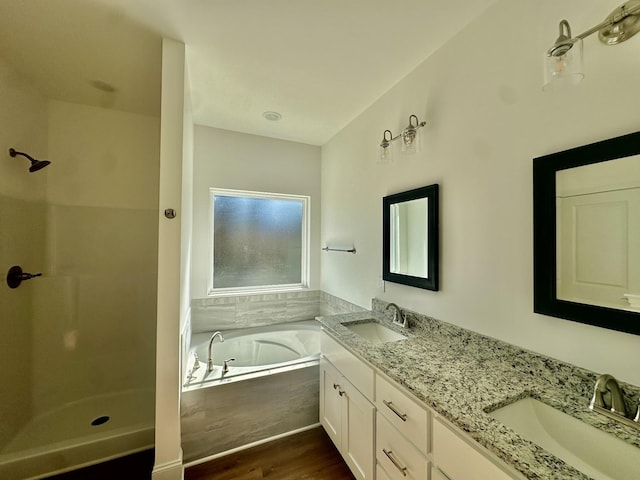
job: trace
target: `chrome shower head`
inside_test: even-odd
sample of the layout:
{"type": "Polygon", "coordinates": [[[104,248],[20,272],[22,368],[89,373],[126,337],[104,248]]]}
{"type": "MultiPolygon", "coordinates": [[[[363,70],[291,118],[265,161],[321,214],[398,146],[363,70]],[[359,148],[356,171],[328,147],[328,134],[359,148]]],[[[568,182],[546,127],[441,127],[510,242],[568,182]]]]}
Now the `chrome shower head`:
{"type": "Polygon", "coordinates": [[[19,152],[12,148],[10,148],[9,153],[11,157],[15,157],[19,155],[23,156],[30,160],[31,164],[29,171],[33,173],[45,167],[51,163],[50,161],[46,160],[37,160],[25,153],[19,152]]]}

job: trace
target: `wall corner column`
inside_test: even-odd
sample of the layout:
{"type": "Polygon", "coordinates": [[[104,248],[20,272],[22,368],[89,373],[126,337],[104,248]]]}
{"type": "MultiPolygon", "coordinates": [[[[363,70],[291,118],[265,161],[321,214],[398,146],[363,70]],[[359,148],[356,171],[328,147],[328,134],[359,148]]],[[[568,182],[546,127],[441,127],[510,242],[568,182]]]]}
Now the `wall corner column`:
{"type": "Polygon", "coordinates": [[[152,476],[153,480],[182,480],[183,473],[180,427],[180,337],[181,217],[183,138],[185,71],[185,44],[165,38],[162,44],[162,76],[161,99],[159,216],[157,311],[155,431],[155,460],[152,476]],[[171,219],[164,216],[165,209],[174,209],[178,215],[171,219]]]}

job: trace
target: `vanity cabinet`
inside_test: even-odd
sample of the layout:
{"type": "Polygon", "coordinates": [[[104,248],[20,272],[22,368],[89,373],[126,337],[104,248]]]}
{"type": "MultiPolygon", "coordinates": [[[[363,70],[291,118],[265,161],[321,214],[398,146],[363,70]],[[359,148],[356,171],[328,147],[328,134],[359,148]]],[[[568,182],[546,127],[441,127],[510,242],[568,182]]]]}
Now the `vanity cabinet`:
{"type": "Polygon", "coordinates": [[[364,362],[323,331],[321,337],[320,386],[320,421],[357,480],[524,480],[523,476],[504,464],[436,414],[393,381],[364,362]]]}
{"type": "Polygon", "coordinates": [[[374,446],[375,408],[369,399],[353,383],[361,384],[372,392],[373,388],[373,370],[323,333],[321,341],[323,356],[320,362],[320,421],[357,480],[371,480],[375,479],[374,446]],[[356,371],[360,376],[350,376],[330,361],[333,360],[352,374],[356,371]],[[365,380],[370,377],[370,382],[365,380]]]}

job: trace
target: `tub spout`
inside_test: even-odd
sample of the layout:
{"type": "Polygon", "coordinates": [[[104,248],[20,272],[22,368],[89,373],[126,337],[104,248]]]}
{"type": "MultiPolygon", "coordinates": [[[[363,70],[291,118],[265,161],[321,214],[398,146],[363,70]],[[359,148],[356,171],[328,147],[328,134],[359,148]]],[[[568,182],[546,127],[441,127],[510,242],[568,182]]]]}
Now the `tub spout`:
{"type": "Polygon", "coordinates": [[[219,331],[215,331],[209,340],[208,349],[207,371],[210,372],[214,369],[212,354],[212,346],[213,342],[217,335],[220,339],[220,343],[224,342],[224,338],[221,332],[219,331]]]}

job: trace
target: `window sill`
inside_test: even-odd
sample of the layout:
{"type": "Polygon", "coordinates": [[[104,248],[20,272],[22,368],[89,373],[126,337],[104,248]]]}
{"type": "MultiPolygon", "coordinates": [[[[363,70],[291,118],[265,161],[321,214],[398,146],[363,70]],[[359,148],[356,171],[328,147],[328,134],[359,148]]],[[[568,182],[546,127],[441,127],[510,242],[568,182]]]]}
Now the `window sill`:
{"type": "Polygon", "coordinates": [[[236,288],[232,289],[223,289],[213,290],[209,289],[206,296],[210,298],[215,297],[225,297],[251,295],[272,294],[309,291],[311,289],[307,286],[301,285],[296,285],[294,286],[273,286],[261,288],[252,288],[240,289],[236,288]]]}

